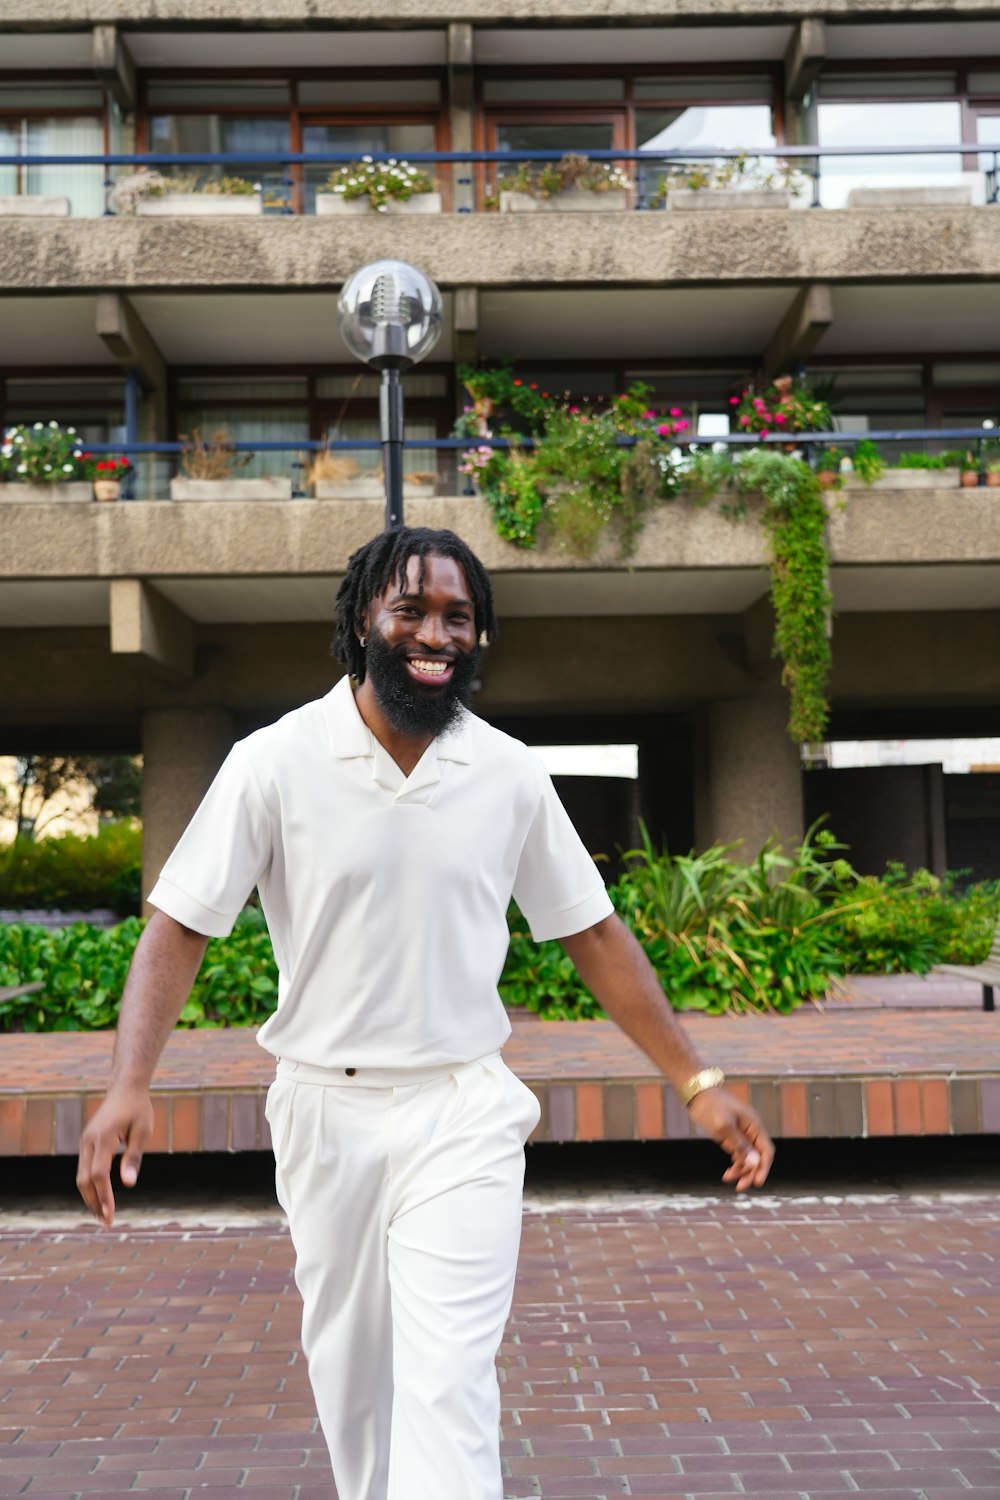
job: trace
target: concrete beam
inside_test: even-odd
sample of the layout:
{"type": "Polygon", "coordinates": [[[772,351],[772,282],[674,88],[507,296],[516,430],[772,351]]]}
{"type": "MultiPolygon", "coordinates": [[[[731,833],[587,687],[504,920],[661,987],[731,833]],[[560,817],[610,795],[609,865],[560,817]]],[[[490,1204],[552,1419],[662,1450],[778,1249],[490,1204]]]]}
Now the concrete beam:
{"type": "Polygon", "coordinates": [[[166,363],[157,345],[126,296],[115,292],[101,292],[96,299],[96,331],[110,353],[123,370],[134,370],[145,390],[165,391],[167,383],[166,363]]]}
{"type": "Polygon", "coordinates": [[[790,372],[813,352],[822,337],[833,321],[833,300],[830,286],[822,283],[813,283],[801,288],[796,294],[785,316],[766,347],[762,361],[765,374],[767,378],[790,372]]]}
{"type": "Polygon", "coordinates": [[[133,578],[121,578],[110,581],[110,634],[112,654],[141,656],[168,674],[183,679],[191,679],[194,674],[195,650],[195,628],[190,619],[145,581],[133,578]]]}
{"type": "Polygon", "coordinates": [[[114,24],[97,24],[92,31],[92,65],[97,78],[117,102],[123,113],[130,114],[134,111],[136,100],[136,73],[134,61],[125,39],[114,24]]]}
{"type": "MultiPolygon", "coordinates": [[[[469,23],[450,22],[447,33],[447,52],[450,149],[457,152],[472,151],[475,145],[474,132],[475,99],[474,82],[474,30],[469,23]]],[[[466,164],[457,163],[451,168],[452,191],[452,205],[455,211],[471,212],[475,205],[475,169],[466,164]]]]}
{"type": "MultiPolygon", "coordinates": [[[[456,364],[476,364],[479,353],[479,296],[478,287],[462,286],[455,289],[453,303],[453,350],[456,364]]],[[[465,403],[465,393],[460,391],[457,395],[459,410],[465,403]]]]}
{"type": "Polygon", "coordinates": [[[484,213],[345,218],[332,236],[325,221],[314,217],[157,220],[134,218],[0,220],[0,293],[136,292],[172,290],[315,291],[327,294],[362,264],[381,257],[403,258],[421,266],[446,290],[466,284],[490,288],[728,286],[830,284],[975,283],[1000,279],[1000,242],[992,206],[958,206],[903,212],[893,208],[777,212],[725,211],[678,213],[492,215],[484,213]]]}
{"type": "Polygon", "coordinates": [[[457,19],[488,28],[514,24],[532,27],[586,25],[613,28],[678,24],[760,25],[794,21],[805,15],[865,21],[922,18],[944,21],[997,18],[997,0],[849,0],[630,0],[610,7],[607,0],[508,0],[502,8],[491,0],[409,0],[5,0],[0,13],[0,30],[73,30],[93,19],[137,27],[207,27],[215,31],[259,28],[312,29],[400,28],[445,25],[457,19]]]}
{"type": "Polygon", "coordinates": [[[798,22],[789,41],[784,60],[784,94],[787,99],[801,101],[811,91],[826,58],[826,25],[821,18],[804,18],[798,22]]]}

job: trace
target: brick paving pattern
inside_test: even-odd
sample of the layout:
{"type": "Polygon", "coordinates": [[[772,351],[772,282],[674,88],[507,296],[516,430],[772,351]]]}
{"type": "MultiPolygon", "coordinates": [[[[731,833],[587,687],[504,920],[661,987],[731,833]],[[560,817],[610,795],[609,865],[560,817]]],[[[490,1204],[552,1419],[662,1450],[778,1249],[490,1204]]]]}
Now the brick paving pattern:
{"type": "MultiPolygon", "coordinates": [[[[506,1495],[603,1500],[626,1495],[698,1500],[746,1495],[798,1500],[996,1500],[1000,1492],[1000,1262],[997,1255],[1000,1197],[972,1196],[716,1199],[666,1198],[654,1209],[625,1206],[528,1212],[514,1310],[500,1359],[506,1495]]],[[[110,1500],[141,1492],[166,1500],[221,1500],[242,1489],[277,1500],[334,1500],[327,1459],[315,1422],[297,1337],[298,1310],[287,1237],[275,1221],[247,1229],[38,1230],[0,1233],[3,1340],[0,1362],[0,1495],[44,1500],[110,1500]]]]}
{"type": "MultiPolygon", "coordinates": [[[[776,1138],[1000,1134],[1000,1016],[953,1002],[963,981],[902,977],[902,983],[854,981],[861,1003],[775,1016],[685,1016],[685,1025],[701,1051],[727,1069],[736,1092],[752,1100],[776,1138]],[[926,984],[943,1008],[914,1006],[911,992],[926,984]]],[[[611,1022],[544,1022],[517,1015],[505,1058],[539,1097],[543,1113],[533,1139],[543,1141],[677,1139],[689,1136],[692,1122],[650,1062],[611,1022]]],[[[156,1127],[149,1150],[163,1152],[259,1150],[271,1144],[262,1105],[275,1066],[250,1029],[175,1032],[168,1042],[154,1085],[156,1127]]],[[[0,1155],[75,1154],[81,1126],[100,1102],[110,1063],[111,1032],[0,1036],[0,1155]]]]}

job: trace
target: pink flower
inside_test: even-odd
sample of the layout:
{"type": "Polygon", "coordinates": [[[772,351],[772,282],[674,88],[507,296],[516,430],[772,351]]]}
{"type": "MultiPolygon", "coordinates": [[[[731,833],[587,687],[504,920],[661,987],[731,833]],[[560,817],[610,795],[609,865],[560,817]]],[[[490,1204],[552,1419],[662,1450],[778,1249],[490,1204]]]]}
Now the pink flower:
{"type": "Polygon", "coordinates": [[[769,428],[765,427],[761,429],[761,435],[765,437],[769,436],[769,428]]]}
{"type": "Polygon", "coordinates": [[[676,425],[676,431],[682,431],[688,429],[690,423],[686,420],[679,420],[676,425]]]}
{"type": "Polygon", "coordinates": [[[647,410],[643,415],[644,420],[653,420],[657,417],[657,413],[652,410],[647,410]]]}
{"type": "Polygon", "coordinates": [[[672,427],[668,424],[659,424],[656,430],[661,437],[669,437],[673,435],[672,427]]]}
{"type": "Polygon", "coordinates": [[[785,414],[779,412],[775,414],[775,418],[776,423],[784,423],[786,419],[785,414]]]}
{"type": "Polygon", "coordinates": [[[679,408],[670,408],[670,415],[673,417],[680,417],[682,414],[682,410],[679,408]]]}
{"type": "Polygon", "coordinates": [[[729,404],[734,406],[740,404],[740,397],[734,396],[729,399],[729,404]]]}
{"type": "Polygon", "coordinates": [[[755,397],[752,404],[758,412],[765,410],[765,403],[762,398],[755,397]]]}
{"type": "Polygon", "coordinates": [[[569,408],[570,414],[577,415],[580,413],[580,408],[575,406],[569,408]]]}

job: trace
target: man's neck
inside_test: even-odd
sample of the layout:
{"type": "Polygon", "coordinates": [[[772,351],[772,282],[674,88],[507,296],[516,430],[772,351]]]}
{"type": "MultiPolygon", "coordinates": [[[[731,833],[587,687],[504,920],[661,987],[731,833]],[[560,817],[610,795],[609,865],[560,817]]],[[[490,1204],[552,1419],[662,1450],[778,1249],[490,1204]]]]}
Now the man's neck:
{"type": "Polygon", "coordinates": [[[405,776],[410,775],[435,737],[432,733],[416,736],[401,734],[393,728],[381,707],[370,681],[368,677],[354,692],[355,702],[362,719],[405,776]]]}

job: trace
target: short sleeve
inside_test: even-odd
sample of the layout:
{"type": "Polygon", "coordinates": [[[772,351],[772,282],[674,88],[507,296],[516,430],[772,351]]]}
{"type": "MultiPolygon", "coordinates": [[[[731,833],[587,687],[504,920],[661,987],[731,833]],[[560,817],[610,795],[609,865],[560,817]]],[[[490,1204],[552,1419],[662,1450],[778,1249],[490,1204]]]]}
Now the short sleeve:
{"type": "Polygon", "coordinates": [[[238,743],[227,757],[180,840],[166,862],[148,901],[183,925],[208,936],[226,936],[271,860],[271,829],[262,794],[245,745],[238,743]]]}
{"type": "Polygon", "coordinates": [[[513,893],[536,941],[566,937],[584,930],[612,914],[614,909],[594,862],[576,831],[546,771],[540,767],[540,792],[538,802],[521,852],[513,893]]]}

